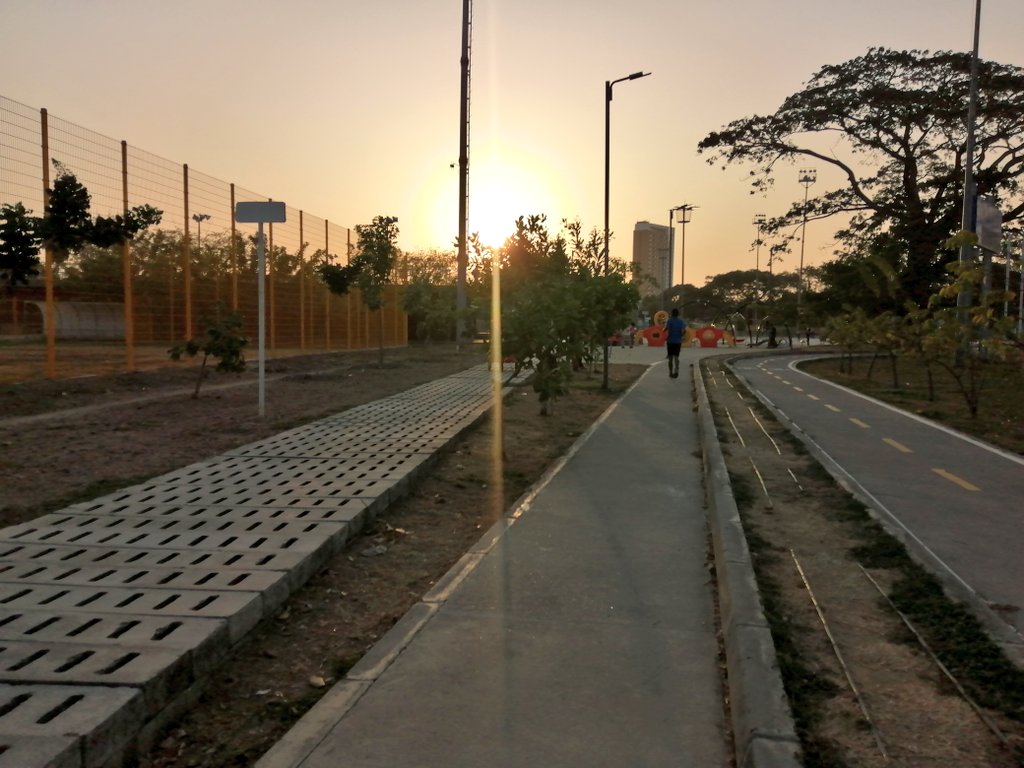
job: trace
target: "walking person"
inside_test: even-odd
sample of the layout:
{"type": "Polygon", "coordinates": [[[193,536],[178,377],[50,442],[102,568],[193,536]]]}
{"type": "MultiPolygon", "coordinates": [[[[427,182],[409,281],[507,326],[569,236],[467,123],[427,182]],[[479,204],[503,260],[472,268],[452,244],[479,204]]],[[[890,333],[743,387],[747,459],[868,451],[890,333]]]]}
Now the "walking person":
{"type": "Polygon", "coordinates": [[[686,325],[677,308],[673,308],[665,326],[667,355],[670,378],[677,378],[679,374],[679,357],[686,329],[686,325]]]}

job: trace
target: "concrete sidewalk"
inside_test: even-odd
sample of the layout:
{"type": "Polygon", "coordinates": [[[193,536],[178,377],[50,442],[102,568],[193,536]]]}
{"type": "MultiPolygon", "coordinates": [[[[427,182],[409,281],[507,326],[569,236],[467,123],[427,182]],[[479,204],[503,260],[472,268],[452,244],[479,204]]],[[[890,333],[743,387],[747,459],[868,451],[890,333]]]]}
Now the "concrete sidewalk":
{"type": "MultiPolygon", "coordinates": [[[[730,752],[716,635],[701,453],[689,364],[710,351],[685,350],[681,377],[670,380],[665,364],[655,365],[577,445],[564,462],[521,505],[513,517],[499,524],[277,745],[257,764],[259,768],[356,768],[416,766],[721,766],[729,764],[730,752]]],[[[663,349],[614,349],[615,362],[654,362],[663,358],[663,349]]]]}

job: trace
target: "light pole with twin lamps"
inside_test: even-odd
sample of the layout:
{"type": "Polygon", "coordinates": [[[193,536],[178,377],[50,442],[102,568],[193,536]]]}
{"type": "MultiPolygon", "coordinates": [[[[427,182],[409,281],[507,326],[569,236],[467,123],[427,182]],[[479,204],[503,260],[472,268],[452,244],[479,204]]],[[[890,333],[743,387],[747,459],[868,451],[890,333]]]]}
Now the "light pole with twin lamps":
{"type": "MultiPolygon", "coordinates": [[[[760,279],[760,266],[759,255],[761,243],[761,235],[763,227],[766,221],[766,214],[759,213],[754,216],[753,223],[756,228],[755,254],[754,299],[754,329],[759,329],[759,298],[758,294],[760,279]]],[[[754,340],[750,338],[747,343],[752,345],[754,340]]]]}
{"type": "Polygon", "coordinates": [[[669,223],[670,229],[669,248],[668,287],[670,291],[673,283],[673,266],[672,262],[674,233],[674,223],[682,223],[681,237],[680,299],[679,297],[680,310],[685,315],[683,308],[685,287],[685,225],[689,223],[692,211],[696,206],[684,204],[669,210],[669,223]],[[677,211],[683,214],[677,221],[674,215],[677,211]]]}
{"type": "MultiPolygon", "coordinates": [[[[613,95],[613,86],[620,82],[634,80],[651,75],[651,73],[639,71],[622,78],[605,82],[605,142],[604,165],[604,229],[603,270],[606,278],[609,273],[609,208],[610,186],[610,105],[613,95]]],[[[608,338],[605,334],[604,343],[604,354],[602,388],[607,390],[609,386],[608,366],[609,354],[608,338]]]]}
{"type": "Polygon", "coordinates": [[[801,321],[801,315],[802,297],[804,286],[803,274],[804,268],[805,237],[807,218],[807,204],[809,187],[816,182],[816,169],[800,169],[798,182],[805,187],[801,234],[800,260],[799,264],[797,302],[797,320],[798,328],[802,328],[801,321]]]}

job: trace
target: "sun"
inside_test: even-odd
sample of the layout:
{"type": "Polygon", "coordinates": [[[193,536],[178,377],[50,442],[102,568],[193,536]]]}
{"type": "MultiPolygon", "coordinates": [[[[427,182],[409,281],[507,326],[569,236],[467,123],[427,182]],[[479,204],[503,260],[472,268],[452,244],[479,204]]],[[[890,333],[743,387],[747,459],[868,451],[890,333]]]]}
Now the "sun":
{"type": "MultiPolygon", "coordinates": [[[[556,171],[539,158],[525,151],[484,148],[473,153],[470,164],[468,206],[468,234],[478,233],[482,244],[492,248],[500,247],[515,231],[516,218],[537,214],[547,215],[549,231],[558,231],[570,195],[566,192],[566,183],[556,171]]],[[[421,207],[424,228],[429,230],[433,241],[446,247],[452,247],[458,233],[458,167],[453,164],[444,175],[436,174],[423,189],[426,205],[421,207]]]]}
{"type": "Polygon", "coordinates": [[[515,223],[518,217],[544,213],[551,217],[558,206],[551,184],[542,170],[523,162],[521,157],[503,157],[493,154],[471,167],[469,186],[468,229],[470,233],[478,233],[483,244],[493,247],[498,247],[515,232],[515,223]]]}

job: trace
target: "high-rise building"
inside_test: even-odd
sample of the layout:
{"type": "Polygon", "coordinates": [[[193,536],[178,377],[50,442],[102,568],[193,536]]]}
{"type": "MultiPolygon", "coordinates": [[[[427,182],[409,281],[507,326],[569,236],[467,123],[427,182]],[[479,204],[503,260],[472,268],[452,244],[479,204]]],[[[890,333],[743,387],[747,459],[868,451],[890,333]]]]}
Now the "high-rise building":
{"type": "Polygon", "coordinates": [[[668,287],[670,230],[668,226],[654,224],[645,221],[635,223],[633,235],[633,255],[632,262],[640,278],[651,278],[653,282],[641,279],[640,286],[641,295],[647,296],[659,294],[668,287]]]}

